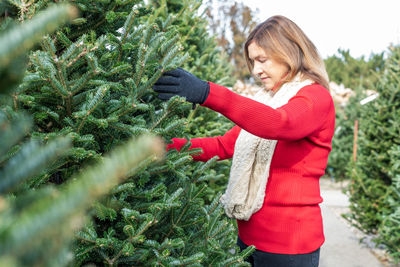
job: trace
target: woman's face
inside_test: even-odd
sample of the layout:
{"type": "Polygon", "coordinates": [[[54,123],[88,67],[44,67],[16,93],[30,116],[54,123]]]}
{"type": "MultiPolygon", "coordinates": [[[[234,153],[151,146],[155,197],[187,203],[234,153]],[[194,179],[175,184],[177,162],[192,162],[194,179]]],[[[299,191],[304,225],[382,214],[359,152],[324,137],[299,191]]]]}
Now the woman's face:
{"type": "Polygon", "coordinates": [[[253,61],[254,65],[252,72],[255,76],[259,78],[264,85],[267,90],[275,89],[275,87],[279,88],[279,83],[286,74],[288,73],[289,69],[287,65],[277,61],[267,55],[263,48],[262,48],[253,42],[248,46],[248,50],[249,58],[253,61]]]}

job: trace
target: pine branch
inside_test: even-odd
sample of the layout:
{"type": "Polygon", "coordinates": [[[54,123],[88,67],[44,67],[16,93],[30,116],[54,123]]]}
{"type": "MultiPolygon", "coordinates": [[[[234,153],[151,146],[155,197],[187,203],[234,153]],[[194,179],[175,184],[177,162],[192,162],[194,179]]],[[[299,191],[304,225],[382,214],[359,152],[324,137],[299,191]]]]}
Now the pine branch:
{"type": "Polygon", "coordinates": [[[140,24],[142,25],[138,25],[134,32],[130,33],[127,37],[127,41],[131,43],[135,43],[135,40],[139,39],[140,41],[141,37],[141,36],[146,27],[147,26],[140,24]]]}
{"type": "Polygon", "coordinates": [[[145,67],[144,57],[147,50],[147,44],[146,44],[142,42],[139,45],[137,60],[135,67],[135,70],[134,79],[136,87],[138,87],[143,71],[145,67]]]}
{"type": "Polygon", "coordinates": [[[67,85],[67,77],[65,65],[61,63],[57,55],[56,56],[57,51],[55,47],[54,42],[49,38],[51,37],[47,36],[43,39],[43,46],[48,53],[52,58],[52,63],[54,63],[56,68],[55,69],[56,73],[54,74],[56,75],[58,79],[56,80],[60,85],[57,87],[61,86],[63,92],[66,92],[66,105],[67,113],[70,117],[71,113],[71,98],[72,96],[70,91],[67,85]]]}
{"type": "Polygon", "coordinates": [[[0,177],[3,177],[0,181],[0,194],[10,192],[13,188],[24,180],[26,180],[36,175],[48,165],[51,159],[57,157],[67,149],[70,143],[69,139],[60,139],[52,142],[45,146],[40,147],[37,141],[32,141],[22,147],[18,154],[13,157],[4,167],[0,172],[0,177]],[[24,169],[20,167],[24,165],[24,169]]]}
{"type": "Polygon", "coordinates": [[[159,124],[165,120],[168,116],[176,107],[178,105],[183,102],[181,97],[177,96],[176,96],[174,97],[173,97],[165,104],[164,105],[162,114],[157,121],[153,123],[154,124],[150,127],[150,131],[154,130],[159,124]]]}
{"type": "Polygon", "coordinates": [[[162,22],[162,30],[165,31],[166,31],[167,28],[175,21],[176,17],[177,16],[173,15],[169,14],[166,19],[162,22]]]}
{"type": "MultiPolygon", "coordinates": [[[[161,76],[164,70],[162,69],[157,69],[157,70],[151,77],[147,82],[142,85],[136,90],[135,91],[137,92],[136,97],[140,98],[144,93],[144,92],[152,86],[161,76]]],[[[135,85],[137,89],[137,85],[135,83],[135,85]]],[[[151,54],[150,52],[149,54],[151,54]]]]}
{"type": "Polygon", "coordinates": [[[181,260],[175,260],[171,262],[169,262],[170,266],[183,266],[192,265],[196,266],[196,264],[200,264],[205,257],[205,254],[201,252],[200,252],[181,260]]]}
{"type": "Polygon", "coordinates": [[[38,51],[32,55],[32,59],[39,68],[40,72],[42,73],[46,73],[48,77],[44,79],[46,79],[46,80],[51,86],[62,98],[66,98],[69,94],[65,87],[56,79],[56,70],[51,62],[51,58],[45,53],[41,51],[38,51]]]}
{"type": "Polygon", "coordinates": [[[58,26],[75,17],[76,17],[77,13],[76,9],[69,5],[57,5],[59,6],[54,6],[37,15],[28,23],[24,23],[2,34],[0,38],[0,66],[6,66],[9,62],[29,49],[38,41],[41,39],[44,34],[54,31],[58,26]]]}
{"type": "Polygon", "coordinates": [[[169,66],[171,62],[175,59],[179,52],[183,50],[183,47],[179,45],[175,46],[168,51],[165,57],[160,60],[160,64],[165,70],[169,70],[169,68],[176,68],[176,66],[170,67],[172,66],[169,66]]]}
{"type": "Polygon", "coordinates": [[[105,95],[106,93],[110,88],[111,87],[107,85],[103,85],[98,88],[96,94],[90,99],[88,104],[84,107],[83,111],[79,112],[80,113],[75,113],[76,115],[74,116],[80,116],[77,114],[85,113],[84,117],[82,119],[80,124],[77,129],[78,134],[87,120],[88,117],[94,110],[101,101],[105,95]]]}
{"type": "Polygon", "coordinates": [[[190,188],[185,190],[185,195],[188,195],[188,200],[187,198],[184,208],[183,206],[183,210],[180,211],[180,214],[176,221],[175,219],[174,221],[173,215],[171,218],[171,226],[170,230],[165,236],[165,238],[167,238],[174,232],[174,228],[176,228],[183,218],[190,206],[190,202],[198,197],[207,187],[206,185],[203,185],[197,192],[194,196],[191,196],[192,191],[194,187],[192,186],[194,185],[189,185],[190,188]],[[190,191],[189,192],[189,193],[186,192],[190,191]]]}
{"type": "Polygon", "coordinates": [[[80,218],[84,210],[89,207],[93,200],[105,194],[117,183],[122,179],[126,177],[128,171],[135,165],[150,155],[154,157],[160,157],[163,151],[160,141],[148,137],[144,137],[135,141],[131,141],[113,152],[109,157],[104,158],[103,162],[90,168],[74,177],[71,182],[65,185],[61,188],[59,193],[46,196],[33,203],[22,212],[18,217],[14,218],[12,223],[7,224],[6,229],[0,229],[0,257],[12,253],[18,253],[24,251],[23,247],[29,246],[30,243],[41,236],[45,236],[45,233],[53,230],[57,224],[61,227],[65,226],[69,229],[75,229],[81,226],[82,221],[80,218]]]}
{"type": "Polygon", "coordinates": [[[32,122],[28,117],[21,115],[17,115],[14,119],[10,120],[7,117],[6,113],[0,111],[0,140],[7,140],[0,142],[0,162],[2,162],[2,158],[5,154],[12,146],[16,145],[18,141],[22,139],[30,128],[31,128],[32,122]]]}
{"type": "Polygon", "coordinates": [[[136,8],[133,7],[124,24],[123,29],[122,27],[123,34],[119,47],[119,52],[118,61],[120,61],[122,56],[122,48],[126,41],[128,34],[130,31],[136,16],[140,13],[139,12],[136,8]]]}

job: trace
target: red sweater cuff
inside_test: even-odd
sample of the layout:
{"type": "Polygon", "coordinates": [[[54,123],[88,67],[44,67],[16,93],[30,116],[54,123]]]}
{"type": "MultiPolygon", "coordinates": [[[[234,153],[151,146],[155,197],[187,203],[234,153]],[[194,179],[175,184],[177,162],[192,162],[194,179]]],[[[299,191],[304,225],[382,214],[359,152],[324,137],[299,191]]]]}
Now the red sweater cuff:
{"type": "Polygon", "coordinates": [[[220,113],[224,113],[224,112],[227,107],[226,103],[231,103],[232,100],[233,102],[232,96],[232,92],[227,88],[221,85],[215,84],[217,83],[208,82],[210,85],[210,91],[206,100],[201,106],[203,106],[211,109],[220,113]]]}
{"type": "MultiPolygon", "coordinates": [[[[213,109],[212,107],[214,107],[220,105],[222,99],[220,98],[226,98],[224,97],[229,95],[227,95],[223,92],[227,90],[229,91],[230,90],[225,87],[211,82],[208,82],[210,86],[209,94],[207,98],[203,104],[200,105],[203,106],[213,109]]],[[[229,99],[225,99],[228,101],[229,101],[229,99]]]]}

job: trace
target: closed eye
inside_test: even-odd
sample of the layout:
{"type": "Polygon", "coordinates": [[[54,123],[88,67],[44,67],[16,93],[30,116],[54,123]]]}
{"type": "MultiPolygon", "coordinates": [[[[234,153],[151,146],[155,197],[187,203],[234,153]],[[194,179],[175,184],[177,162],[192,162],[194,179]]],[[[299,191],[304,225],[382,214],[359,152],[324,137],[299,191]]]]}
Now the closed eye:
{"type": "Polygon", "coordinates": [[[265,63],[268,59],[267,57],[262,56],[258,56],[254,59],[257,61],[261,63],[265,63]]]}

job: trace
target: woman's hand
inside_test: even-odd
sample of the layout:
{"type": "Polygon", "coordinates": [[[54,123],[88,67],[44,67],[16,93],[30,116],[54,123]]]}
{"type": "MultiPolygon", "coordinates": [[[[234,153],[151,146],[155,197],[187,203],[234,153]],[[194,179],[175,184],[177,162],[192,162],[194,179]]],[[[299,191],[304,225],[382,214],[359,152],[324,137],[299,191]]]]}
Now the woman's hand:
{"type": "Polygon", "coordinates": [[[157,97],[163,100],[167,100],[176,95],[178,95],[186,98],[187,101],[197,104],[203,104],[207,98],[209,93],[209,83],[198,78],[194,75],[186,71],[181,68],[176,69],[171,71],[165,72],[153,86],[153,90],[160,94],[157,97]]]}

